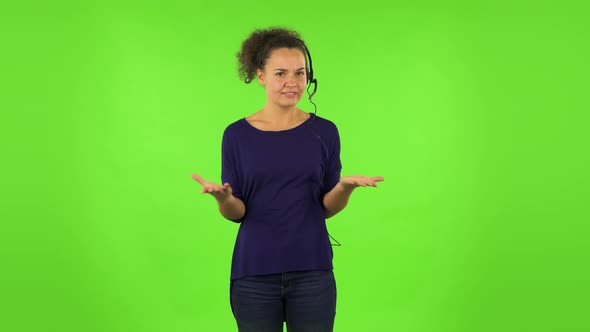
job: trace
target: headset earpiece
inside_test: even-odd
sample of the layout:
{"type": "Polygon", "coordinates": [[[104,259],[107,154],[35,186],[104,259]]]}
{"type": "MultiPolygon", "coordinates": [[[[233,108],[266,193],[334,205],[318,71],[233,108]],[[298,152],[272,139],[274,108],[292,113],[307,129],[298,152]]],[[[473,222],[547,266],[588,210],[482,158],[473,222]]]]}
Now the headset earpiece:
{"type": "Polygon", "coordinates": [[[309,85],[313,84],[314,86],[313,92],[309,95],[308,99],[311,100],[311,99],[316,92],[317,90],[317,79],[314,78],[313,66],[312,61],[311,55],[307,47],[303,41],[303,40],[299,39],[301,45],[305,51],[307,59],[309,66],[306,70],[307,79],[308,85],[309,85]]]}

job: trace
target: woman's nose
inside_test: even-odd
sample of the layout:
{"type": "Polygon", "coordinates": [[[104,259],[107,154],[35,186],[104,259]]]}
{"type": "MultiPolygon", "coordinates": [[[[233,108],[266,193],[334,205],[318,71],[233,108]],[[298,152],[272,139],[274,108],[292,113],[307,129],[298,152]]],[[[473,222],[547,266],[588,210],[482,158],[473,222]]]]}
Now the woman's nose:
{"type": "Polygon", "coordinates": [[[287,84],[292,86],[296,86],[298,81],[298,78],[295,73],[295,75],[289,75],[287,80],[287,84]]]}

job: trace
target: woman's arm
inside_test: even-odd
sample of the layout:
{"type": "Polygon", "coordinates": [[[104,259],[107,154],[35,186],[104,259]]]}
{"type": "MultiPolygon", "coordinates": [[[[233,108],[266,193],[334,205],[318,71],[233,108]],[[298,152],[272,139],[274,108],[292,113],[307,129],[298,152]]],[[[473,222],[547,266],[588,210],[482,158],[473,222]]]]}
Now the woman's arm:
{"type": "Polygon", "coordinates": [[[325,218],[327,219],[335,215],[345,208],[352,193],[354,189],[350,187],[346,188],[339,182],[330,192],[326,193],[323,199],[324,210],[325,218]]]}
{"type": "Polygon", "coordinates": [[[353,176],[346,176],[342,177],[336,186],[329,192],[324,195],[323,201],[325,218],[327,219],[335,215],[345,208],[352,193],[355,188],[361,186],[363,187],[368,186],[377,187],[376,181],[377,182],[385,181],[382,176],[368,176],[357,175],[353,176]]]}
{"type": "Polygon", "coordinates": [[[204,194],[209,193],[216,199],[220,213],[226,218],[235,222],[240,222],[245,214],[245,205],[242,200],[232,195],[233,190],[229,183],[226,182],[223,186],[204,180],[200,175],[193,173],[191,177],[202,185],[201,193],[204,194]]]}
{"type": "Polygon", "coordinates": [[[223,217],[224,217],[235,222],[240,222],[245,214],[245,205],[242,200],[230,194],[227,198],[223,199],[218,199],[217,201],[219,210],[223,217]]]}

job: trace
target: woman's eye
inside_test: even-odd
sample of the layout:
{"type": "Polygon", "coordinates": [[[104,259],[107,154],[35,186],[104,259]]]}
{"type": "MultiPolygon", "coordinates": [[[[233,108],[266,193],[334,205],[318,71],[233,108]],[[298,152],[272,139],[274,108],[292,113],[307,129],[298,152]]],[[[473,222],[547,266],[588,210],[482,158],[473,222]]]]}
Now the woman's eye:
{"type": "MultiPolygon", "coordinates": [[[[283,72],[279,72],[274,75],[278,76],[284,76],[285,73],[283,72]]],[[[305,73],[303,72],[297,72],[296,74],[299,76],[305,76],[305,73]]]]}

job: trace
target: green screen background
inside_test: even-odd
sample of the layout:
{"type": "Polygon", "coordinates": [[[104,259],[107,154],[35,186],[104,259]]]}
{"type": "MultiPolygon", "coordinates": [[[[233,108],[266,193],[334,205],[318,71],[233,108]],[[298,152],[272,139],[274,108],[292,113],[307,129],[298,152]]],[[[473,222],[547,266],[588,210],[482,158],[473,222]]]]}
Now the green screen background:
{"type": "MultiPolygon", "coordinates": [[[[219,183],[222,132],[227,125],[260,109],[265,103],[264,89],[257,84],[245,85],[237,76],[235,53],[253,29],[279,25],[298,30],[309,45],[318,82],[317,114],[336,123],[341,134],[343,174],[384,175],[378,188],[357,188],[345,210],[327,221],[330,232],[343,246],[333,248],[338,297],[335,331],[473,331],[588,331],[589,284],[588,73],[588,12],[582,4],[503,1],[483,4],[453,2],[385,3],[294,2],[186,2],[72,3],[22,2],[19,8],[2,5],[1,26],[2,207],[0,241],[0,331],[237,331],[229,304],[229,279],[231,256],[238,225],[222,218],[212,197],[200,194],[200,185],[189,177],[192,172],[219,183]]],[[[313,107],[303,98],[298,107],[313,113],[313,107]]]]}

